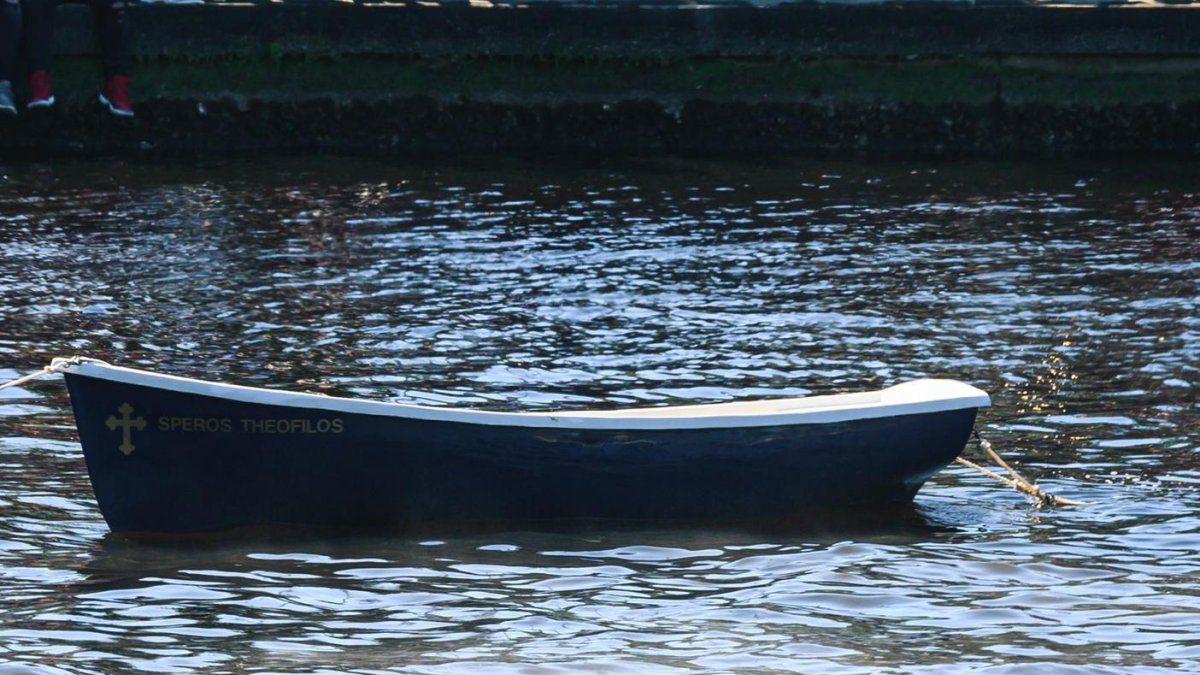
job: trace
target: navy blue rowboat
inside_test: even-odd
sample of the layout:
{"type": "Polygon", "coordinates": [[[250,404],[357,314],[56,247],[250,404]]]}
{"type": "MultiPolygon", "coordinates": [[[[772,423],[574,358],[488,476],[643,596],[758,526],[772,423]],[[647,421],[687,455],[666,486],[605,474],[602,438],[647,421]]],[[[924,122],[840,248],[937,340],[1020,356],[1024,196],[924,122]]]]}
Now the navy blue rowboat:
{"type": "Polygon", "coordinates": [[[807,507],[908,502],[924,482],[961,452],[972,430],[978,408],[990,405],[988,394],[967,384],[946,380],[917,380],[874,392],[799,398],[603,411],[509,413],[420,406],[342,398],[214,383],[87,361],[66,367],[65,375],[85,457],[100,509],[113,532],[196,532],[255,525],[351,528],[402,528],[432,523],[614,519],[625,521],[762,522],[784,519],[807,507]]]}

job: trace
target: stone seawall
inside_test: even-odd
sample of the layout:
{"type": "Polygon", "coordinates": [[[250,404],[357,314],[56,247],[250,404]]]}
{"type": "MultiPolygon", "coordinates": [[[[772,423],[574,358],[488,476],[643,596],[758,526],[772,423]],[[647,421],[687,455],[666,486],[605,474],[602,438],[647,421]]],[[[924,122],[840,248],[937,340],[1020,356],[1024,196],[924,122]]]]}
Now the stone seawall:
{"type": "Polygon", "coordinates": [[[1200,157],[1200,7],[888,6],[663,7],[538,5],[527,7],[281,4],[138,5],[130,8],[136,65],[133,92],[138,117],[132,120],[113,119],[94,102],[99,78],[88,8],[62,6],[53,72],[58,106],[0,120],[0,159],[128,155],[214,156],[272,152],[328,152],[388,156],[493,153],[549,154],[814,155],[914,157],[1200,157]]]}

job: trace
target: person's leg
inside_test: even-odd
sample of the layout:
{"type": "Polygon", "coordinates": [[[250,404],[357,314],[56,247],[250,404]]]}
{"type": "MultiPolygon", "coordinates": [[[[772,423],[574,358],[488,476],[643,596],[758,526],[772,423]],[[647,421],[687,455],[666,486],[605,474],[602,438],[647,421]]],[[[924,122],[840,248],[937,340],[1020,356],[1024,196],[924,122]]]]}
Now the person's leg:
{"type": "Polygon", "coordinates": [[[30,99],[28,104],[30,108],[51,106],[54,102],[48,71],[50,59],[50,49],[53,35],[54,15],[57,8],[57,0],[21,0],[23,19],[30,73],[30,99]]]}
{"type": "Polygon", "coordinates": [[[17,54],[17,50],[20,43],[21,21],[21,6],[19,0],[0,0],[0,81],[12,81],[15,77],[17,54]]]}
{"type": "Polygon", "coordinates": [[[90,0],[96,15],[98,39],[105,78],[129,75],[129,33],[126,12],[127,0],[90,0]]]}
{"type": "Polygon", "coordinates": [[[21,25],[21,8],[19,0],[0,0],[0,112],[16,115],[17,110],[12,91],[12,84],[15,78],[17,51],[20,37],[21,25]]]}
{"type": "Polygon", "coordinates": [[[128,93],[129,57],[129,33],[126,12],[127,0],[90,0],[95,12],[104,74],[104,83],[99,99],[113,113],[120,116],[134,116],[128,93]]]}
{"type": "Polygon", "coordinates": [[[54,18],[57,7],[57,0],[21,0],[29,68],[31,72],[48,70],[50,59],[50,50],[53,36],[54,18]]]}

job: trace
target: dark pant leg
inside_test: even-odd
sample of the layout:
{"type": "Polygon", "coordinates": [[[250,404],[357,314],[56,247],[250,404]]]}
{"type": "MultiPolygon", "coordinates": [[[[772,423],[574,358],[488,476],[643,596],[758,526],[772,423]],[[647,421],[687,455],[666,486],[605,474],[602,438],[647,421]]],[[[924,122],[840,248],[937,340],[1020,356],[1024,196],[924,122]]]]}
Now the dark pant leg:
{"type": "Polygon", "coordinates": [[[98,39],[105,78],[129,74],[129,33],[126,8],[128,4],[127,0],[89,0],[96,15],[98,39]]]}
{"type": "Polygon", "coordinates": [[[54,0],[21,0],[26,43],[28,54],[30,71],[48,70],[50,59],[50,49],[53,36],[54,20],[58,2],[54,0]]]}
{"type": "Polygon", "coordinates": [[[12,81],[15,77],[17,54],[22,24],[20,0],[0,0],[0,81],[12,81]]]}

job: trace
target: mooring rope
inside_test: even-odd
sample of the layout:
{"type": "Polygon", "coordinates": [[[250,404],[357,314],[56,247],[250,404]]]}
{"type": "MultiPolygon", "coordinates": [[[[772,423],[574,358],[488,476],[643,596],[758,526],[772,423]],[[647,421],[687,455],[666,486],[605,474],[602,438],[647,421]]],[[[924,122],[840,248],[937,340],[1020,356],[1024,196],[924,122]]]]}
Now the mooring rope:
{"type": "Polygon", "coordinates": [[[40,370],[31,374],[20,377],[6,383],[0,384],[0,390],[20,385],[54,374],[60,373],[73,366],[88,362],[101,363],[105,363],[99,360],[80,356],[74,356],[65,358],[60,357],[52,359],[51,363],[40,370]]]}
{"type": "Polygon", "coordinates": [[[1033,483],[1025,478],[996,453],[989,442],[980,435],[978,431],[974,431],[973,436],[981,450],[994,462],[1008,472],[1008,477],[1002,475],[962,457],[958,457],[954,460],[961,465],[972,468],[1017,490],[1033,497],[1037,500],[1036,507],[1040,508],[1047,505],[1054,506],[1083,506],[1089,503],[1056,496],[1043,490],[1033,483]]]}

